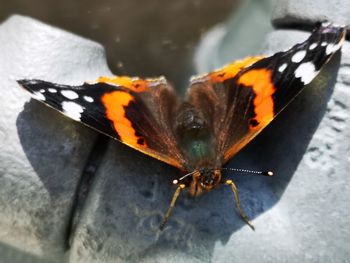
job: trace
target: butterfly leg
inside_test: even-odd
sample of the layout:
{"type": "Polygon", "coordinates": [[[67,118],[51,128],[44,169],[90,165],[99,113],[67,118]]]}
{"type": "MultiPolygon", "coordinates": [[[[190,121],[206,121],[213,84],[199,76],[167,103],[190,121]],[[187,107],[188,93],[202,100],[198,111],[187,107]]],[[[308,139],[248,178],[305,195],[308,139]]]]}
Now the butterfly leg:
{"type": "Polygon", "coordinates": [[[226,180],[225,184],[230,186],[234,194],[235,202],[236,206],[239,211],[240,215],[242,218],[248,225],[253,230],[255,230],[254,226],[251,224],[247,216],[243,210],[240,204],[240,200],[239,198],[237,186],[235,184],[232,180],[226,180]]]}
{"type": "Polygon", "coordinates": [[[170,204],[168,209],[160,226],[159,229],[162,230],[164,229],[164,227],[168,220],[175,205],[177,199],[182,191],[186,187],[185,184],[180,184],[177,188],[173,196],[170,204]]]}

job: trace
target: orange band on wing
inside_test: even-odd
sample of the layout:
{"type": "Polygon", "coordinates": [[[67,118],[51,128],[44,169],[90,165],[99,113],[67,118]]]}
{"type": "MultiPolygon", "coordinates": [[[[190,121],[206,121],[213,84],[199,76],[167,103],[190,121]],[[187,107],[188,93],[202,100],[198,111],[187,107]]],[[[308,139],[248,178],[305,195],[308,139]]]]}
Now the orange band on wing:
{"type": "Polygon", "coordinates": [[[214,82],[221,82],[227,79],[235,77],[239,71],[240,72],[243,68],[245,68],[262,59],[265,56],[258,56],[256,57],[248,57],[242,60],[236,61],[223,67],[222,69],[209,73],[209,75],[210,79],[214,82]]]}
{"type": "Polygon", "coordinates": [[[138,148],[143,147],[147,147],[146,143],[143,137],[139,136],[136,131],[133,127],[131,122],[126,116],[126,107],[135,100],[129,93],[122,91],[113,91],[115,92],[105,94],[102,98],[102,102],[106,109],[106,117],[113,122],[114,129],[116,130],[119,136],[121,141],[126,144],[132,146],[138,146],[138,148]]]}
{"type": "Polygon", "coordinates": [[[143,92],[148,90],[148,82],[145,80],[132,78],[125,76],[117,76],[112,78],[106,77],[102,77],[98,78],[97,82],[101,82],[114,85],[121,86],[128,89],[132,90],[136,92],[143,92]]]}
{"type": "Polygon", "coordinates": [[[131,103],[135,103],[133,96],[127,92],[123,91],[113,91],[115,92],[104,94],[101,100],[106,110],[106,117],[112,121],[114,129],[115,129],[119,136],[119,140],[125,144],[133,148],[146,154],[169,164],[183,170],[184,168],[182,164],[177,160],[168,156],[162,154],[158,151],[149,148],[145,139],[145,138],[138,134],[133,126],[131,121],[127,118],[126,113],[126,109],[131,103]]]}
{"type": "Polygon", "coordinates": [[[275,88],[272,82],[272,73],[270,70],[262,69],[257,69],[255,70],[250,70],[240,76],[238,80],[238,84],[241,84],[252,88],[255,94],[254,102],[254,111],[256,115],[254,119],[252,119],[250,123],[250,127],[254,129],[262,125],[264,126],[268,124],[272,120],[274,116],[274,104],[272,96],[275,92],[275,88]]]}

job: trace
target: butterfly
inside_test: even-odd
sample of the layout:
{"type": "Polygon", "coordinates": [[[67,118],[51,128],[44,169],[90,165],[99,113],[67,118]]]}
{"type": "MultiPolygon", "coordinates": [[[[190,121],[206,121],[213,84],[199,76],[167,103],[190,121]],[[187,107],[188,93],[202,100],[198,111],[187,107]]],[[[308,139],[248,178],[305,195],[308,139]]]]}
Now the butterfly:
{"type": "MultiPolygon", "coordinates": [[[[19,84],[31,93],[32,97],[42,102],[67,116],[135,149],[181,170],[184,175],[173,182],[177,187],[160,228],[165,225],[175,205],[177,198],[184,189],[188,189],[189,195],[196,196],[209,191],[221,184],[229,185],[233,192],[236,205],[243,220],[254,229],[240,205],[237,187],[233,181],[222,176],[222,171],[232,168],[222,168],[228,161],[270,123],[302,89],[314,79],[321,69],[341,47],[346,35],[345,27],[324,22],[317,25],[307,40],[294,46],[286,51],[277,53],[271,56],[255,56],[236,61],[212,72],[191,78],[185,100],[181,99],[164,77],[154,78],[144,78],[121,76],[101,77],[94,81],[86,82],[79,86],[62,85],[35,79],[18,80],[19,84]]],[[[266,176],[273,176],[272,171],[262,172],[254,172],[266,176]]],[[[248,170],[233,169],[243,172],[248,170]]]]}

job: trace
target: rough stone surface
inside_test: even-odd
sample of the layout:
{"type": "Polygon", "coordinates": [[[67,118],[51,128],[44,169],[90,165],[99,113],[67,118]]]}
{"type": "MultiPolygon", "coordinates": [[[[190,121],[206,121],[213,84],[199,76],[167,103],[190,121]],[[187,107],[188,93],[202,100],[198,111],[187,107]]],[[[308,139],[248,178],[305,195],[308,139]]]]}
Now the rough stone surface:
{"type": "Polygon", "coordinates": [[[340,24],[350,25],[350,6],[348,0],[335,0],[331,1],[327,0],[314,0],[316,1],[304,0],[293,1],[287,0],[276,0],[274,10],[272,16],[272,21],[275,26],[307,25],[315,24],[314,23],[319,21],[328,20],[333,21],[340,24]]]}
{"type": "MultiPolygon", "coordinates": [[[[238,185],[243,206],[256,227],[255,233],[241,221],[234,208],[232,194],[228,188],[222,187],[194,200],[182,194],[166,229],[162,233],[157,230],[162,216],[166,210],[174,190],[170,182],[179,175],[175,170],[119,144],[112,143],[98,172],[95,185],[91,192],[83,218],[76,234],[70,258],[72,262],[110,262],[114,260],[124,262],[228,262],[271,262],[342,262],[349,257],[350,232],[347,226],[350,222],[350,203],[348,170],[350,165],[348,154],[350,147],[349,92],[348,88],[350,73],[348,66],[350,59],[350,46],[346,42],[342,56],[338,54],[319,75],[260,136],[233,159],[229,166],[254,169],[273,169],[277,175],[273,178],[245,177],[236,176],[235,180],[238,185]]],[[[307,38],[309,34],[297,31],[275,31],[268,36],[263,53],[272,53],[288,47],[307,38]]]]}
{"type": "Polygon", "coordinates": [[[61,83],[79,83],[90,78],[95,78],[100,75],[110,73],[106,65],[103,48],[98,44],[44,24],[30,18],[19,16],[13,16],[0,25],[0,113],[0,238],[2,242],[39,256],[55,258],[63,253],[67,224],[71,210],[73,195],[91,147],[95,139],[96,133],[66,118],[36,101],[30,100],[30,96],[17,85],[16,80],[23,78],[38,78],[61,83]]]}

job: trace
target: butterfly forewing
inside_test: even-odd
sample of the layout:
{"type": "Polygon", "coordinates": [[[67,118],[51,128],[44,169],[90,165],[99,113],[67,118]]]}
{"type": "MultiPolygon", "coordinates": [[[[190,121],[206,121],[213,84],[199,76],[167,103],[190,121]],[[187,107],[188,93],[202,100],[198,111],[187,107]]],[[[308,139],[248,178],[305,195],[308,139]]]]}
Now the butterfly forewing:
{"type": "Polygon", "coordinates": [[[116,81],[117,78],[101,78],[95,83],[86,83],[80,86],[72,86],[56,84],[39,80],[22,80],[18,83],[27,90],[32,93],[32,96],[69,117],[95,129],[142,152],[176,167],[183,170],[184,159],[176,144],[176,140],[171,130],[170,116],[172,116],[177,104],[177,99],[171,87],[163,80],[148,81],[124,77],[116,81]]]}
{"type": "Polygon", "coordinates": [[[194,79],[189,92],[189,98],[200,110],[204,109],[212,123],[217,141],[217,152],[221,153],[222,163],[227,161],[259,133],[263,128],[267,126],[278,113],[309,83],[316,77],[322,67],[340,48],[345,37],[345,28],[324,23],[313,31],[310,37],[304,42],[296,45],[287,51],[277,53],[269,57],[254,57],[239,61],[214,72],[219,72],[219,75],[211,73],[194,79]]]}

